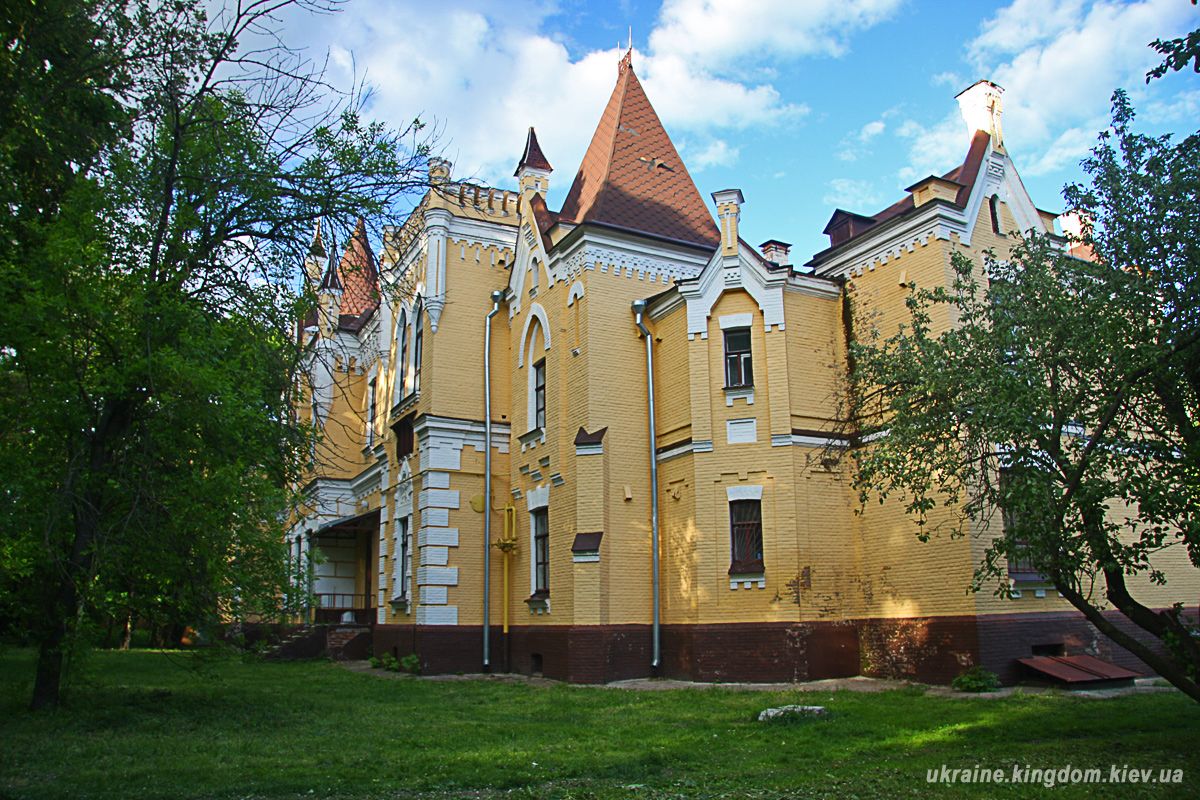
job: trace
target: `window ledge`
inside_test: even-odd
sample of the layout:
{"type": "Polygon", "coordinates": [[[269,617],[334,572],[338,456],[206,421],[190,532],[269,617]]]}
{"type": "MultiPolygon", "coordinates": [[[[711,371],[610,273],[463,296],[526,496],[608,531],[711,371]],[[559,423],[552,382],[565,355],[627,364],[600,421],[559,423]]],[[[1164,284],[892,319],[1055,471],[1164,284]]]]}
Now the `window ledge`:
{"type": "Polygon", "coordinates": [[[723,391],[725,395],[725,403],[727,407],[732,407],[735,400],[740,399],[745,400],[748,405],[753,405],[755,401],[755,392],[753,384],[748,386],[734,387],[724,387],[723,391]]]}
{"type": "Polygon", "coordinates": [[[416,405],[419,399],[419,391],[413,391],[398,401],[391,409],[390,414],[393,419],[397,418],[401,416],[416,405]]]}
{"type": "Polygon", "coordinates": [[[534,447],[545,442],[545,428],[535,428],[527,432],[518,436],[519,441],[523,450],[534,447]]]}
{"type": "Polygon", "coordinates": [[[394,597],[389,602],[393,610],[393,611],[407,615],[411,613],[411,605],[410,600],[406,597],[394,597]]]}
{"type": "Polygon", "coordinates": [[[531,614],[544,614],[550,612],[550,599],[548,590],[544,592],[538,591],[525,600],[529,608],[531,614]]]}
{"type": "Polygon", "coordinates": [[[760,589],[766,589],[765,573],[761,571],[757,573],[731,573],[729,576],[731,590],[736,590],[739,588],[748,589],[756,587],[760,589]]]}

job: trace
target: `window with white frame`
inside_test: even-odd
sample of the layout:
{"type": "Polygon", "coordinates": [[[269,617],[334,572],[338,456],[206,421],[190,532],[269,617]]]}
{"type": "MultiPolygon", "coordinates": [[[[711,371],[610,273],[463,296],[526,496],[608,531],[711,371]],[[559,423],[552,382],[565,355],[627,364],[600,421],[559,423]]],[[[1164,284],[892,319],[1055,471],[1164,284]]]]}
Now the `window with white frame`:
{"type": "Polygon", "coordinates": [[[533,564],[532,569],[533,581],[532,594],[536,597],[547,597],[549,593],[549,539],[548,508],[542,507],[530,512],[533,564]]]}
{"type": "Polygon", "coordinates": [[[533,364],[534,418],[532,427],[544,431],[546,423],[546,362],[544,358],[533,364]]]}
{"type": "Polygon", "coordinates": [[[408,357],[409,336],[407,311],[402,308],[397,328],[398,345],[397,343],[396,383],[395,402],[407,397],[408,357]]]}
{"type": "Polygon", "coordinates": [[[411,555],[410,518],[406,516],[398,518],[395,539],[395,555],[393,561],[393,600],[407,602],[410,598],[410,580],[409,576],[411,555]]]}
{"type": "Polygon", "coordinates": [[[724,344],[725,388],[747,388],[753,386],[753,378],[751,344],[751,334],[749,327],[724,330],[724,344]]]}
{"type": "Polygon", "coordinates": [[[741,498],[729,500],[731,532],[731,563],[728,574],[760,574],[764,573],[761,500],[752,498],[741,498]]]}
{"type": "Polygon", "coordinates": [[[419,393],[420,386],[423,342],[423,330],[424,316],[423,301],[418,301],[414,316],[412,384],[412,393],[419,393]]]}
{"type": "Polygon", "coordinates": [[[367,393],[366,432],[366,443],[367,447],[373,446],[375,437],[376,413],[376,400],[377,378],[373,378],[368,382],[367,393]]]}

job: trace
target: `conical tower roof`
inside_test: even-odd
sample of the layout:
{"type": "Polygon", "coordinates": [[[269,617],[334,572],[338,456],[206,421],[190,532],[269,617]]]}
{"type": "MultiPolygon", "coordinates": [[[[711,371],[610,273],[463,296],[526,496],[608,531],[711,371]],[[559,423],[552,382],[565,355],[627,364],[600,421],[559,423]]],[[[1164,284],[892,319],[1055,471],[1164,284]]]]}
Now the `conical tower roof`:
{"type": "Polygon", "coordinates": [[[633,70],[630,55],[626,54],[619,67],[618,80],[560,212],[561,220],[579,223],[597,223],[708,247],[717,247],[719,232],[708,209],[633,70]]]}
{"type": "Polygon", "coordinates": [[[343,291],[340,311],[344,315],[356,315],[378,306],[378,284],[375,260],[368,240],[364,220],[360,217],[342,256],[338,268],[338,278],[343,291]]]}
{"type": "Polygon", "coordinates": [[[514,176],[519,175],[522,169],[526,167],[548,171],[554,170],[541,150],[536,136],[535,129],[531,126],[528,131],[527,140],[524,152],[514,172],[514,176]]]}

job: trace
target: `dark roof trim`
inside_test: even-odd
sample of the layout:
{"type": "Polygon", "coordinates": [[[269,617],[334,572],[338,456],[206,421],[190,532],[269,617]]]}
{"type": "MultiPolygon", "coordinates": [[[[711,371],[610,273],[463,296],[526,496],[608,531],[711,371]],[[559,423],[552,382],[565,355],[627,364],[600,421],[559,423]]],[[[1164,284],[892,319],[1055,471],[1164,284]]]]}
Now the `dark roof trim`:
{"type": "Polygon", "coordinates": [[[592,532],[577,533],[575,537],[571,548],[573,553],[595,553],[599,551],[603,535],[602,531],[592,532]]]}
{"type": "Polygon", "coordinates": [[[593,433],[588,433],[585,428],[581,426],[578,431],[574,440],[574,445],[601,444],[608,429],[608,426],[599,429],[593,433]]]}

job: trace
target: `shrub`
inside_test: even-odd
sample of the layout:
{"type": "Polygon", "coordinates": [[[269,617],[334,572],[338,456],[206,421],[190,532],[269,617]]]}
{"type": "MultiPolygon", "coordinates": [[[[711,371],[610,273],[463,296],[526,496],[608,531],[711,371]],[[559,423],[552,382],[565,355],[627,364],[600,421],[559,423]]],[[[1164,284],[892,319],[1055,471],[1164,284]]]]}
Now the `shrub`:
{"type": "Polygon", "coordinates": [[[979,666],[973,666],[963,672],[953,679],[951,685],[957,691],[977,693],[995,691],[1000,685],[999,679],[996,674],[979,666]]]}
{"type": "Polygon", "coordinates": [[[369,665],[373,668],[378,669],[383,666],[383,662],[379,657],[371,656],[368,660],[369,665]]]}
{"type": "Polygon", "coordinates": [[[407,655],[400,659],[399,666],[405,671],[411,674],[416,675],[420,673],[420,660],[417,654],[413,653],[407,655]]]}
{"type": "Polygon", "coordinates": [[[395,656],[390,653],[386,653],[381,660],[381,665],[383,669],[395,672],[400,670],[400,665],[395,656]]]}

